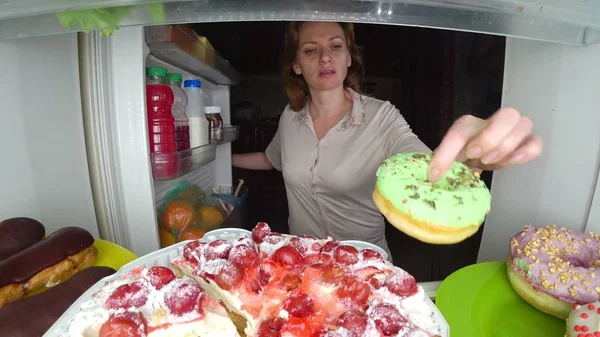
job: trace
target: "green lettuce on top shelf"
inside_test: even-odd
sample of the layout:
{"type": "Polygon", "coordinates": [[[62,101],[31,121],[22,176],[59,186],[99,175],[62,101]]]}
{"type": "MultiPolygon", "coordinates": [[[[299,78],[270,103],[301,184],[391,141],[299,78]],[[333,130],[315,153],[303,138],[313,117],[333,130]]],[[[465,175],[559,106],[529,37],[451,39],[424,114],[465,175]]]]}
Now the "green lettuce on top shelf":
{"type": "Polygon", "coordinates": [[[158,23],[164,22],[165,18],[164,8],[162,3],[154,3],[150,4],[113,7],[79,10],[55,13],[61,25],[66,28],[70,28],[71,25],[78,24],[81,26],[81,31],[87,32],[94,30],[99,30],[103,36],[111,36],[120,24],[122,19],[130,15],[130,11],[134,8],[142,7],[146,9],[150,15],[153,22],[158,23]]]}

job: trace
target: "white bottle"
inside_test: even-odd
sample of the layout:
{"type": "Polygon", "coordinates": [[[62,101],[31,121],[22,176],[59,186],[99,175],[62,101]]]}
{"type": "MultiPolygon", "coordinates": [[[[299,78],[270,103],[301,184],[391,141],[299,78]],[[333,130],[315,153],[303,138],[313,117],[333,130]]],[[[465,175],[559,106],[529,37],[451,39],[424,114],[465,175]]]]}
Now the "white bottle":
{"type": "Polygon", "coordinates": [[[187,95],[181,87],[182,79],[182,75],[178,73],[167,73],[167,79],[174,95],[174,102],[171,110],[175,125],[175,133],[176,151],[182,151],[190,148],[189,127],[189,121],[187,117],[186,112],[188,101],[187,95]]]}
{"type": "Polygon", "coordinates": [[[204,106],[203,97],[200,80],[186,80],[184,83],[184,91],[186,92],[188,99],[188,103],[186,113],[189,120],[190,148],[194,148],[200,146],[207,145],[209,142],[209,135],[208,131],[209,125],[204,113],[204,106]]]}

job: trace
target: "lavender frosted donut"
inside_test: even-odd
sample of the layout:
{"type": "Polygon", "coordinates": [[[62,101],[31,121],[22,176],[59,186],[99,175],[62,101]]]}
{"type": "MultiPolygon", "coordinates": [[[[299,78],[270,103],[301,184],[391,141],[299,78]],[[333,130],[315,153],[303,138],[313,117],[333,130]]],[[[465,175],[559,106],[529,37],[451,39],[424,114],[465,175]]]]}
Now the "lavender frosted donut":
{"type": "Polygon", "coordinates": [[[600,264],[600,236],[593,233],[584,233],[562,227],[525,225],[522,231],[518,233],[510,239],[510,251],[507,263],[508,278],[516,292],[527,302],[542,311],[562,319],[567,318],[574,304],[586,304],[600,300],[600,270],[595,270],[600,264]]]}

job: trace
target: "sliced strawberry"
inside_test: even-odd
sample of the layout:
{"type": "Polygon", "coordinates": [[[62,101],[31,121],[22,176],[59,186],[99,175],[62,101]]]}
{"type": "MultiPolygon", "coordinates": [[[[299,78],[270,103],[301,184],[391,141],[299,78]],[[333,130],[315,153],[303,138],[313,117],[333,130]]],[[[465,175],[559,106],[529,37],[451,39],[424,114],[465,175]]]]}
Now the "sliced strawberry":
{"type": "Polygon", "coordinates": [[[254,242],[258,244],[262,243],[264,239],[267,235],[271,233],[271,230],[267,223],[263,222],[259,222],[252,231],[252,238],[254,242]]]}
{"type": "Polygon", "coordinates": [[[295,237],[291,238],[289,244],[296,249],[304,256],[309,250],[313,252],[318,252],[321,250],[322,246],[318,239],[313,236],[301,236],[299,237],[295,237]]]}
{"type": "Polygon", "coordinates": [[[224,259],[228,259],[230,251],[232,248],[232,244],[228,241],[219,239],[209,243],[205,251],[205,256],[207,260],[224,259]]]}
{"type": "Polygon", "coordinates": [[[203,297],[205,294],[198,284],[194,282],[182,282],[173,287],[169,288],[164,294],[164,299],[165,303],[172,313],[178,316],[182,316],[193,311],[202,314],[202,306],[201,302],[203,297]]]}
{"type": "Polygon", "coordinates": [[[299,253],[303,254],[309,249],[299,237],[292,237],[289,242],[289,245],[295,248],[299,253]]]}
{"type": "Polygon", "coordinates": [[[173,271],[167,267],[159,266],[152,266],[148,271],[147,277],[150,283],[157,289],[161,289],[175,279],[176,277],[173,271]]]}
{"type": "Polygon", "coordinates": [[[294,248],[290,246],[283,246],[275,251],[273,255],[273,259],[278,262],[285,265],[295,265],[301,262],[302,258],[300,253],[294,248]]]}
{"type": "Polygon", "coordinates": [[[337,325],[344,328],[350,332],[350,337],[361,337],[366,329],[368,316],[362,311],[356,310],[350,310],[341,315],[338,319],[337,325]]]}
{"type": "Polygon", "coordinates": [[[341,283],[336,291],[336,295],[341,298],[347,298],[360,307],[365,307],[367,303],[369,297],[371,293],[371,289],[367,283],[353,276],[343,276],[341,279],[341,283]]]}
{"type": "Polygon", "coordinates": [[[284,302],[283,309],[287,311],[290,315],[296,317],[301,318],[309,316],[312,312],[313,308],[313,302],[311,298],[305,293],[299,292],[292,292],[284,302]]]}
{"type": "Polygon", "coordinates": [[[355,247],[346,245],[340,245],[335,249],[334,257],[337,262],[342,264],[349,265],[355,264],[358,260],[358,256],[359,252],[355,247]]]}
{"type": "Polygon", "coordinates": [[[260,325],[257,333],[257,337],[277,337],[282,336],[280,332],[286,321],[281,318],[275,317],[264,321],[260,325]]]}
{"type": "Polygon", "coordinates": [[[373,266],[368,266],[354,271],[355,275],[361,279],[366,280],[368,280],[374,275],[382,273],[383,272],[379,269],[373,266]]]}
{"type": "Polygon", "coordinates": [[[253,292],[257,294],[261,293],[262,287],[257,279],[253,279],[250,283],[250,287],[253,292]]]}
{"type": "Polygon", "coordinates": [[[215,279],[215,275],[209,273],[205,270],[200,268],[198,268],[193,271],[193,274],[199,277],[208,282],[209,280],[213,280],[215,279]]]}
{"type": "Polygon", "coordinates": [[[333,263],[335,262],[334,258],[333,253],[323,252],[321,252],[319,258],[319,262],[324,264],[328,264],[333,263]]]}
{"type": "Polygon", "coordinates": [[[339,241],[327,241],[323,246],[321,250],[323,252],[333,252],[336,247],[340,245],[339,241]]]}
{"type": "Polygon", "coordinates": [[[271,276],[268,271],[264,270],[265,269],[260,269],[258,274],[257,279],[259,283],[261,286],[265,286],[269,283],[271,276]]]}
{"type": "Polygon", "coordinates": [[[389,291],[399,296],[406,297],[411,296],[417,293],[418,289],[417,283],[413,276],[409,274],[404,270],[398,269],[385,283],[385,285],[389,291]]]}
{"type": "Polygon", "coordinates": [[[183,251],[183,255],[186,260],[195,264],[197,264],[200,262],[200,258],[199,260],[201,246],[205,244],[206,243],[196,240],[198,241],[193,241],[185,245],[183,251]]]}
{"type": "Polygon", "coordinates": [[[286,290],[287,291],[291,291],[297,289],[300,285],[302,281],[302,279],[297,274],[293,273],[286,273],[281,280],[282,288],[286,290]]]}
{"type": "Polygon", "coordinates": [[[312,328],[309,319],[305,318],[300,318],[292,316],[288,320],[282,330],[282,335],[287,336],[309,336],[312,328]]]}
{"type": "Polygon", "coordinates": [[[304,255],[304,257],[303,259],[305,264],[308,265],[318,263],[320,260],[320,256],[322,256],[318,253],[313,253],[315,254],[310,254],[304,255]]]}
{"type": "Polygon", "coordinates": [[[324,329],[320,330],[319,330],[311,335],[311,337],[343,337],[342,335],[335,331],[324,329]]]}
{"type": "Polygon", "coordinates": [[[148,289],[144,287],[140,281],[132,283],[121,285],[109,296],[105,303],[106,307],[110,309],[117,309],[121,308],[126,309],[132,307],[139,307],[143,305],[147,302],[148,296],[148,289]]]}
{"type": "Polygon", "coordinates": [[[377,278],[375,277],[371,277],[368,281],[371,286],[375,289],[379,289],[383,284],[383,282],[377,278]]]}
{"type": "Polygon", "coordinates": [[[252,247],[245,245],[239,245],[232,247],[229,256],[229,261],[242,267],[243,268],[249,268],[254,266],[259,263],[259,259],[258,252],[252,247]]]}
{"type": "Polygon", "coordinates": [[[306,267],[306,265],[304,259],[302,259],[300,263],[293,265],[287,267],[287,271],[294,274],[301,275],[304,270],[306,267]]]}
{"type": "Polygon", "coordinates": [[[278,233],[270,233],[264,238],[263,242],[272,245],[276,245],[285,240],[285,238],[282,234],[278,233]]]}
{"type": "Polygon", "coordinates": [[[337,283],[337,280],[345,274],[347,273],[347,272],[346,268],[341,265],[336,263],[332,263],[332,264],[325,265],[322,272],[322,277],[324,281],[331,283],[337,283]]]}
{"type": "Polygon", "coordinates": [[[102,324],[99,331],[99,337],[142,337],[146,336],[146,328],[143,322],[143,316],[138,311],[137,313],[125,311],[123,312],[118,312],[110,315],[107,321],[102,324]]]}
{"type": "Polygon", "coordinates": [[[387,303],[381,303],[372,308],[370,316],[374,321],[377,328],[381,330],[385,336],[391,336],[397,334],[407,323],[406,317],[402,316],[394,305],[387,303]]]}
{"type": "Polygon", "coordinates": [[[360,253],[361,258],[364,260],[383,260],[383,257],[380,252],[376,251],[377,250],[369,249],[368,248],[363,250],[360,253]]]}
{"type": "Polygon", "coordinates": [[[219,287],[226,290],[230,290],[235,287],[236,287],[243,281],[244,277],[244,272],[242,268],[230,262],[226,262],[223,266],[219,272],[215,277],[215,281],[219,287]]]}

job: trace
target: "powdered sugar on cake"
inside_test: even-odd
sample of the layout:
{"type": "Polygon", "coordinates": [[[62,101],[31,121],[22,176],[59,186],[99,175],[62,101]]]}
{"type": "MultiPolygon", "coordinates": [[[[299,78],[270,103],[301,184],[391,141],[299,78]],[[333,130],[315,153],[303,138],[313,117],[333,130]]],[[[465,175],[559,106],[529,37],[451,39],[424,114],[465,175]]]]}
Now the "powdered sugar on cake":
{"type": "Polygon", "coordinates": [[[266,223],[259,223],[252,232],[252,239],[246,237],[228,241],[220,240],[209,243],[195,241],[186,245],[183,256],[176,258],[172,265],[199,282],[209,294],[222,301],[231,310],[247,320],[246,332],[249,337],[277,336],[364,337],[394,336],[419,337],[441,336],[441,322],[435,321],[432,310],[425,301],[425,294],[410,274],[386,261],[379,252],[369,249],[359,251],[354,247],[341,244],[332,238],[322,239],[290,236],[272,232],[266,223]]]}
{"type": "Polygon", "coordinates": [[[115,280],[108,282],[95,293],[89,301],[84,302],[79,312],[71,319],[68,329],[68,336],[81,336],[92,337],[117,336],[124,331],[135,331],[129,336],[150,337],[191,335],[214,336],[239,336],[222,306],[204,293],[203,289],[193,280],[187,277],[177,278],[170,269],[163,267],[153,267],[149,269],[139,267],[115,280]]]}

